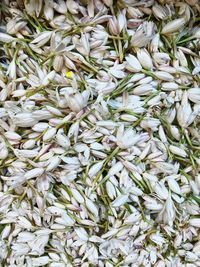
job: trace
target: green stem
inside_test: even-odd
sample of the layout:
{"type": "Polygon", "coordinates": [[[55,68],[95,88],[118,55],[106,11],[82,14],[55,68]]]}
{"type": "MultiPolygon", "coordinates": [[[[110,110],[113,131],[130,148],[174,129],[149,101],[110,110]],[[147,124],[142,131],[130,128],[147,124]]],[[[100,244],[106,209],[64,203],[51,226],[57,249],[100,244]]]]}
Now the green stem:
{"type": "Polygon", "coordinates": [[[177,45],[184,43],[188,41],[190,41],[196,38],[193,36],[191,36],[187,38],[177,42],[177,45]]]}
{"type": "MultiPolygon", "coordinates": [[[[112,152],[107,158],[105,162],[104,163],[102,168],[98,174],[95,178],[93,182],[93,184],[96,184],[103,172],[108,163],[119,151],[119,147],[116,147],[112,152]]],[[[106,178],[105,176],[104,180],[106,178]]],[[[102,184],[101,182],[100,184],[102,184]]]]}

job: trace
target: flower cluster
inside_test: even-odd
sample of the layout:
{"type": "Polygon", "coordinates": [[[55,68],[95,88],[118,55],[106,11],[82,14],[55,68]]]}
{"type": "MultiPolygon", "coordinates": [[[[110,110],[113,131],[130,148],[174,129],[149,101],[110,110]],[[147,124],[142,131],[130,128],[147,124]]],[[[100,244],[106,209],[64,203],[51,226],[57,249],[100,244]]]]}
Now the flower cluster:
{"type": "Polygon", "coordinates": [[[1,0],[0,8],[0,267],[34,267],[38,266],[61,267],[152,267],[200,267],[200,85],[200,29],[199,25],[200,7],[198,0],[29,0],[1,0]]]}

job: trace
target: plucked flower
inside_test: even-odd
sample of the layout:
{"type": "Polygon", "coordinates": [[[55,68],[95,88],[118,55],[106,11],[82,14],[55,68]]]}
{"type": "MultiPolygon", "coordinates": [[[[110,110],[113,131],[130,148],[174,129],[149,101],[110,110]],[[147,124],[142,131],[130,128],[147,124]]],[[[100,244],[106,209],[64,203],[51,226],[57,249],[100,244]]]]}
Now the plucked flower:
{"type": "Polygon", "coordinates": [[[140,136],[137,134],[131,129],[124,129],[124,125],[122,124],[119,128],[116,135],[117,139],[117,144],[120,148],[125,149],[132,147],[135,144],[140,140],[140,136]]]}
{"type": "Polygon", "coordinates": [[[125,57],[127,63],[126,68],[127,69],[132,72],[138,72],[142,70],[142,67],[140,63],[136,57],[130,54],[127,57],[126,55],[126,59],[125,57]]]}
{"type": "Polygon", "coordinates": [[[137,30],[133,35],[131,39],[131,45],[134,47],[146,47],[149,42],[153,39],[155,30],[155,24],[152,22],[145,22],[139,26],[137,30]]]}
{"type": "Polygon", "coordinates": [[[150,55],[146,49],[141,49],[137,51],[137,57],[140,63],[144,69],[150,69],[148,70],[152,69],[153,65],[153,63],[150,55]]]}
{"type": "Polygon", "coordinates": [[[181,29],[184,25],[185,23],[185,19],[183,18],[178,18],[180,19],[176,19],[167,23],[163,28],[161,32],[162,34],[167,35],[172,34],[176,32],[181,29]]]}
{"type": "Polygon", "coordinates": [[[200,102],[200,88],[196,87],[198,88],[191,88],[187,91],[188,93],[188,99],[194,103],[199,104],[200,102]]]}
{"type": "Polygon", "coordinates": [[[120,33],[119,25],[116,17],[114,15],[113,17],[109,19],[108,26],[109,30],[112,35],[119,35],[120,33]]]}
{"type": "Polygon", "coordinates": [[[77,113],[83,109],[83,108],[87,106],[87,104],[89,96],[89,91],[86,91],[86,90],[81,93],[77,92],[78,93],[70,94],[66,93],[65,96],[68,105],[71,110],[77,113]]]}

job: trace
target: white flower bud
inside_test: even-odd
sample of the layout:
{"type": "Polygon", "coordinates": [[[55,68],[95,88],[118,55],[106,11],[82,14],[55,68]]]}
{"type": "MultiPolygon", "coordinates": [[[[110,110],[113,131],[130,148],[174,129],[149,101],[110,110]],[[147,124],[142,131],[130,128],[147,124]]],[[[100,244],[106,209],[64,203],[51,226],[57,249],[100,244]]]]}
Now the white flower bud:
{"type": "Polygon", "coordinates": [[[49,128],[45,133],[43,136],[43,140],[46,141],[50,140],[56,135],[57,129],[55,128],[49,128]]]}
{"type": "Polygon", "coordinates": [[[46,19],[46,20],[50,21],[53,20],[54,14],[54,10],[48,2],[46,2],[44,6],[43,13],[44,11],[44,15],[46,19]]]}
{"type": "Polygon", "coordinates": [[[160,4],[155,3],[152,7],[152,10],[155,17],[161,20],[167,19],[169,15],[169,13],[168,9],[164,6],[158,5],[160,4]]]}
{"type": "Polygon", "coordinates": [[[16,38],[14,38],[11,36],[5,33],[0,32],[0,38],[1,42],[8,43],[12,42],[16,40],[16,38]]]}
{"type": "Polygon", "coordinates": [[[37,44],[37,47],[41,47],[42,46],[49,41],[50,38],[52,34],[52,31],[44,31],[40,33],[39,33],[37,37],[32,41],[31,40],[31,44],[37,44]]]}
{"type": "Polygon", "coordinates": [[[13,19],[9,21],[6,26],[7,30],[7,34],[8,33],[12,35],[15,34],[19,31],[24,28],[27,23],[26,21],[16,20],[18,19],[13,19]]]}
{"type": "Polygon", "coordinates": [[[42,81],[42,86],[47,86],[54,78],[56,73],[54,72],[56,71],[52,71],[46,76],[45,77],[42,81]]]}
{"type": "Polygon", "coordinates": [[[10,233],[11,227],[11,225],[6,225],[2,232],[1,233],[1,238],[4,239],[8,237],[10,233]]]}
{"type": "Polygon", "coordinates": [[[57,116],[62,116],[62,112],[58,109],[54,107],[47,105],[46,108],[48,111],[57,116]]]}
{"type": "Polygon", "coordinates": [[[60,72],[62,70],[64,62],[63,56],[59,55],[57,55],[54,60],[53,63],[53,67],[56,72],[60,72]]]}
{"type": "Polygon", "coordinates": [[[140,72],[142,69],[142,67],[140,63],[136,57],[130,54],[129,55],[125,57],[127,63],[126,68],[127,69],[132,72],[140,72]]]}
{"type": "Polygon", "coordinates": [[[186,251],[185,258],[186,261],[192,262],[196,262],[198,260],[198,256],[194,253],[190,251],[186,251]]]}
{"type": "Polygon", "coordinates": [[[126,202],[127,204],[128,199],[128,195],[122,195],[118,196],[112,203],[112,206],[115,207],[119,207],[125,204],[126,202]]]}
{"type": "Polygon", "coordinates": [[[123,164],[119,161],[115,164],[114,163],[114,167],[113,165],[108,172],[108,176],[112,176],[120,172],[123,168],[123,164]]]}
{"type": "Polygon", "coordinates": [[[165,81],[173,81],[174,79],[174,78],[170,73],[162,71],[156,71],[152,73],[159,79],[165,81]]]}
{"type": "Polygon", "coordinates": [[[23,127],[31,127],[35,125],[38,121],[35,117],[34,119],[32,113],[25,112],[27,113],[20,113],[16,114],[13,118],[13,122],[14,122],[16,126],[23,127]]]}
{"type": "Polygon", "coordinates": [[[80,227],[79,228],[75,228],[75,231],[80,240],[87,241],[88,241],[88,237],[89,238],[87,233],[85,229],[80,227]]]}
{"type": "Polygon", "coordinates": [[[143,84],[141,85],[140,85],[134,88],[133,91],[134,95],[142,96],[145,95],[151,95],[154,90],[153,86],[149,84],[143,84]]]}
{"type": "Polygon", "coordinates": [[[120,148],[124,149],[128,148],[132,146],[139,141],[140,137],[140,136],[135,133],[131,128],[126,130],[124,130],[124,125],[121,125],[118,130],[117,133],[117,144],[120,148]]]}
{"type": "Polygon", "coordinates": [[[171,125],[170,128],[171,135],[178,141],[179,141],[181,136],[179,131],[177,127],[173,125],[171,125]]]}
{"type": "Polygon", "coordinates": [[[126,11],[126,9],[121,10],[123,11],[119,11],[117,18],[119,29],[120,32],[127,27],[127,20],[125,15],[126,11]]]}
{"type": "Polygon", "coordinates": [[[108,196],[109,196],[111,200],[115,198],[116,197],[116,193],[115,186],[109,181],[107,181],[106,184],[106,190],[108,194],[108,196]]]}
{"type": "Polygon", "coordinates": [[[31,261],[31,265],[35,267],[38,266],[44,266],[46,265],[50,262],[50,258],[47,256],[43,256],[34,258],[32,256],[31,261]]]}
{"type": "Polygon", "coordinates": [[[146,49],[141,49],[137,51],[137,57],[140,63],[144,69],[146,69],[151,70],[153,66],[153,63],[151,57],[147,51],[146,49]]]}
{"type": "Polygon", "coordinates": [[[55,156],[51,158],[50,157],[49,163],[46,169],[46,171],[50,172],[51,171],[58,167],[59,163],[60,165],[61,160],[59,156],[55,156]]]}
{"type": "Polygon", "coordinates": [[[131,224],[131,225],[137,222],[141,219],[141,214],[140,213],[136,211],[137,212],[132,213],[132,214],[125,218],[124,223],[127,224],[131,224]]]}
{"type": "Polygon", "coordinates": [[[36,141],[34,139],[30,139],[28,140],[23,144],[23,148],[26,149],[32,149],[35,145],[36,141]]]}
{"type": "Polygon", "coordinates": [[[168,178],[168,183],[169,187],[173,192],[177,194],[181,194],[181,190],[179,185],[175,179],[174,178],[170,178],[169,180],[168,178]]]}
{"type": "Polygon", "coordinates": [[[173,145],[171,145],[170,144],[169,149],[173,154],[183,157],[187,157],[187,153],[182,149],[173,145]]]}
{"type": "Polygon", "coordinates": [[[128,114],[124,114],[119,117],[124,121],[130,122],[134,122],[138,120],[138,118],[132,115],[128,114]]]}
{"type": "Polygon", "coordinates": [[[89,169],[88,176],[91,178],[95,176],[102,168],[104,163],[104,161],[99,161],[101,162],[96,163],[89,169]]]}
{"type": "Polygon", "coordinates": [[[189,100],[195,103],[200,104],[200,88],[192,88],[187,91],[188,92],[188,96],[189,100]]]}
{"type": "Polygon", "coordinates": [[[99,214],[98,209],[94,203],[89,199],[87,197],[86,202],[86,206],[91,213],[96,217],[98,217],[99,214]]]}
{"type": "Polygon", "coordinates": [[[5,133],[5,136],[8,140],[13,141],[20,141],[22,137],[18,134],[16,132],[8,131],[5,133]]]}
{"type": "Polygon", "coordinates": [[[84,203],[84,198],[83,197],[77,189],[73,188],[71,188],[71,191],[73,196],[77,202],[81,204],[84,203]]]}
{"type": "Polygon", "coordinates": [[[78,12],[79,6],[77,2],[73,0],[68,0],[66,3],[68,9],[71,14],[78,14],[78,12]]]}
{"type": "Polygon", "coordinates": [[[34,158],[38,155],[38,151],[36,150],[23,150],[15,149],[14,152],[16,156],[20,158],[20,157],[27,158],[34,158]]]}
{"type": "Polygon", "coordinates": [[[166,200],[168,197],[168,191],[163,182],[160,182],[156,183],[156,184],[154,189],[159,198],[166,200]]]}
{"type": "Polygon", "coordinates": [[[24,176],[25,179],[27,180],[41,176],[44,172],[44,169],[42,168],[35,168],[31,170],[26,172],[24,176]]]}
{"type": "Polygon", "coordinates": [[[1,143],[0,144],[0,159],[3,160],[7,158],[8,154],[8,150],[5,143],[3,142],[1,143]]]}
{"type": "Polygon", "coordinates": [[[88,98],[89,97],[80,93],[77,93],[73,95],[67,95],[65,96],[69,107],[71,110],[78,113],[80,111],[87,105],[88,98]]]}
{"type": "Polygon", "coordinates": [[[39,132],[43,132],[45,129],[49,127],[49,124],[44,122],[40,122],[36,124],[32,127],[33,131],[39,132]]]}
{"type": "Polygon", "coordinates": [[[69,148],[70,144],[70,141],[68,137],[64,135],[59,132],[56,134],[56,139],[58,144],[64,148],[66,149],[69,148]]]}
{"type": "Polygon", "coordinates": [[[178,18],[180,19],[176,19],[172,21],[171,21],[164,26],[161,32],[161,33],[166,35],[171,34],[175,32],[176,32],[183,27],[185,23],[185,19],[183,18],[178,18]]]}
{"type": "Polygon", "coordinates": [[[151,129],[153,131],[157,131],[158,129],[159,124],[160,126],[160,121],[158,119],[152,118],[144,118],[140,124],[142,128],[147,129],[151,129]]]}
{"type": "Polygon", "coordinates": [[[119,35],[120,33],[118,22],[115,16],[113,16],[113,17],[109,19],[108,25],[110,33],[113,35],[119,35]]]}
{"type": "Polygon", "coordinates": [[[178,84],[174,82],[164,82],[166,83],[162,83],[162,88],[160,88],[164,91],[173,91],[178,89],[178,84]]]}

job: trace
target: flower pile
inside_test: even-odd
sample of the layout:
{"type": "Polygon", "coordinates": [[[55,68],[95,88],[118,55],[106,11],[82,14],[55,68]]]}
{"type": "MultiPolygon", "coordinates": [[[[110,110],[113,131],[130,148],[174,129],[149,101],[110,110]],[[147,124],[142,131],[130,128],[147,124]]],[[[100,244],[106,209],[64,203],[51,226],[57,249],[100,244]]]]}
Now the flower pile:
{"type": "Polygon", "coordinates": [[[0,267],[31,267],[38,266],[61,267],[144,267],[191,267],[200,266],[200,81],[200,5],[198,0],[116,0],[2,0],[0,4],[0,267]]]}

